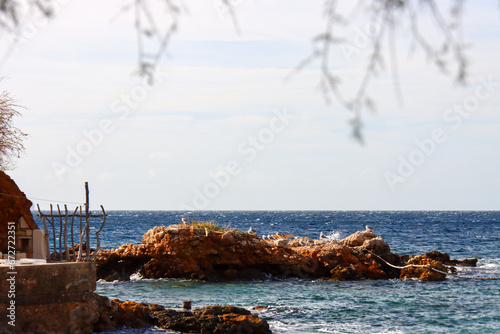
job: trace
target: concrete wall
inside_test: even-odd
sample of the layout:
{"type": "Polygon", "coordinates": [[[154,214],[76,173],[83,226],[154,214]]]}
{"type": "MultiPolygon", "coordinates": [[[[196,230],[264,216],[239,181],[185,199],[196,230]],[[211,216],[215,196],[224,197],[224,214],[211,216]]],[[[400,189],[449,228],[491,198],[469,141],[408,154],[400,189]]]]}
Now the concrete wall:
{"type": "Polygon", "coordinates": [[[85,262],[77,263],[71,262],[69,263],[57,263],[16,265],[13,271],[7,266],[0,266],[0,333],[91,333],[93,325],[98,319],[99,315],[93,295],[96,285],[95,263],[91,262],[85,262]],[[11,300],[15,300],[15,326],[10,326],[13,322],[11,300]],[[15,299],[8,295],[15,286],[15,299]],[[11,285],[12,277],[15,277],[15,285],[11,285]]]}
{"type": "Polygon", "coordinates": [[[48,245],[48,240],[46,236],[44,231],[42,230],[36,229],[38,230],[33,230],[33,258],[38,259],[48,259],[49,252],[48,245]]]}

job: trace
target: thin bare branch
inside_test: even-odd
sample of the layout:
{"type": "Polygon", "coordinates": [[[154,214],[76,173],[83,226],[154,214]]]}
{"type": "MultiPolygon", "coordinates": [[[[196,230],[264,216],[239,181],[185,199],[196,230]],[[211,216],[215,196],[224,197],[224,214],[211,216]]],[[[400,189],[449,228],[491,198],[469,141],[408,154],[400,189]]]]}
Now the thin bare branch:
{"type": "Polygon", "coordinates": [[[359,0],[354,4],[354,8],[347,17],[340,14],[337,10],[337,0],[325,0],[325,6],[326,26],[324,31],[316,36],[313,40],[313,52],[293,70],[293,75],[318,61],[321,68],[319,82],[320,90],[326,101],[330,102],[332,97],[347,110],[354,114],[350,122],[353,136],[358,142],[363,143],[362,130],[362,116],[364,108],[375,109],[375,104],[369,94],[369,88],[372,81],[384,68],[386,51],[390,60],[390,71],[396,98],[401,107],[403,100],[399,76],[399,67],[397,59],[396,38],[399,27],[396,18],[407,17],[409,22],[413,41],[424,53],[430,61],[446,74],[454,73],[457,82],[465,82],[467,75],[467,59],[464,52],[465,47],[463,41],[461,30],[461,16],[463,12],[463,0],[455,0],[450,10],[451,18],[445,17],[434,0],[359,0]],[[369,55],[363,75],[360,77],[354,94],[346,94],[342,88],[340,76],[331,62],[332,55],[331,48],[335,45],[340,45],[346,41],[345,37],[339,34],[339,28],[348,29],[354,27],[355,20],[360,19],[362,11],[370,18],[370,22],[379,28],[377,33],[370,36],[370,46],[369,55]],[[421,14],[435,22],[437,33],[430,36],[420,31],[421,14]],[[429,41],[438,38],[445,40],[436,46],[429,41]],[[452,73],[449,69],[450,64],[457,68],[452,73]],[[383,40],[387,34],[387,41],[383,40]]]}
{"type": "Polygon", "coordinates": [[[135,25],[137,37],[138,49],[138,61],[139,67],[138,69],[139,75],[147,77],[149,80],[153,80],[154,72],[166,52],[167,47],[173,35],[177,31],[178,25],[178,21],[181,14],[181,6],[172,0],[166,0],[159,2],[144,0],[135,0],[134,12],[135,16],[135,25]],[[150,6],[161,6],[161,16],[156,19],[154,14],[159,10],[153,11],[150,6]],[[156,42],[155,49],[151,50],[151,43],[150,38],[155,36],[156,42]],[[160,27],[159,22],[166,23],[166,27],[160,27]],[[145,48],[148,40],[149,49],[145,48]]]}
{"type": "Polygon", "coordinates": [[[231,5],[230,0],[222,0],[222,4],[226,7],[231,18],[233,25],[235,29],[238,34],[241,34],[241,30],[240,29],[238,20],[232,4],[231,5]]]}

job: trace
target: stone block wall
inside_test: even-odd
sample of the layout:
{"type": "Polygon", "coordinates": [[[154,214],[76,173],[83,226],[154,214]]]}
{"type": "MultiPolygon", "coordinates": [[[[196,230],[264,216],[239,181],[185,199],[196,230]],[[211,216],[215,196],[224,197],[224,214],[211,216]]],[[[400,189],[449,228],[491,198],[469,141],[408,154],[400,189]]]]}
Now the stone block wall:
{"type": "Polygon", "coordinates": [[[25,334],[34,333],[92,333],[93,325],[98,321],[99,317],[93,292],[96,286],[96,279],[95,264],[91,262],[84,262],[78,263],[70,262],[68,263],[25,264],[16,265],[12,271],[7,265],[0,266],[0,333],[21,333],[25,334]]]}

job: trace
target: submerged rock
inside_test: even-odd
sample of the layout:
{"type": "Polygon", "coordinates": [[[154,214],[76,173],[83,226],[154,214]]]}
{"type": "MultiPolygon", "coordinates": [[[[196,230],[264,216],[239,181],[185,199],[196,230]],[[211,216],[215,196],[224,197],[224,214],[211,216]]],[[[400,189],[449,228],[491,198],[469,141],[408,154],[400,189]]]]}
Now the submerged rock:
{"type": "Polygon", "coordinates": [[[444,265],[461,264],[475,265],[475,259],[462,261],[450,260],[449,255],[436,252],[427,253],[422,257],[405,257],[391,252],[390,246],[380,237],[368,230],[357,232],[340,241],[282,237],[275,240],[265,240],[253,234],[232,230],[219,230],[207,228],[196,228],[192,225],[183,224],[166,227],[155,227],[144,234],[141,245],[126,244],[115,250],[101,250],[96,258],[97,276],[107,280],[128,280],[131,274],[137,273],[146,278],[184,278],[217,281],[267,279],[271,276],[280,277],[320,278],[338,280],[409,278],[416,278],[426,280],[438,280],[445,279],[446,275],[424,266],[429,266],[443,272],[448,271],[444,265]],[[407,268],[399,269],[403,265],[411,265],[407,268]]]}

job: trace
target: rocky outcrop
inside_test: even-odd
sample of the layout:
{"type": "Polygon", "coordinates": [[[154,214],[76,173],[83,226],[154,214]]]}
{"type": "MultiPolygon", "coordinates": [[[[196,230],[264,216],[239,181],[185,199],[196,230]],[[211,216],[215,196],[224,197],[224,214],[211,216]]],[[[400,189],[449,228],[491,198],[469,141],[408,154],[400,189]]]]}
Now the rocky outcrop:
{"type": "Polygon", "coordinates": [[[390,246],[380,237],[369,231],[357,232],[341,241],[327,240],[314,240],[307,238],[299,238],[291,239],[287,236],[273,240],[265,240],[255,235],[234,230],[217,230],[209,228],[199,228],[186,224],[163,227],[155,227],[145,234],[140,245],[126,244],[115,250],[102,250],[96,260],[98,278],[109,280],[127,280],[132,274],[137,272],[145,278],[184,278],[210,280],[243,280],[266,279],[271,276],[278,277],[320,278],[340,280],[406,278],[412,277],[429,280],[444,279],[441,275],[422,274],[428,271],[435,273],[432,269],[417,267],[402,271],[398,267],[410,264],[433,266],[439,270],[447,270],[439,260],[433,258],[436,254],[421,258],[405,258],[391,252],[390,246]]]}
{"type": "Polygon", "coordinates": [[[455,265],[466,266],[475,267],[477,264],[478,258],[460,260],[450,259],[450,258],[449,254],[445,253],[441,253],[437,251],[434,251],[432,252],[425,253],[425,257],[426,257],[433,260],[441,262],[445,265],[448,266],[457,266],[455,265]]]}
{"type": "Polygon", "coordinates": [[[156,304],[149,305],[133,302],[122,302],[116,299],[112,300],[98,295],[93,295],[97,302],[99,315],[99,321],[93,326],[96,332],[122,328],[137,328],[157,326],[158,327],[183,333],[203,333],[226,334],[246,333],[263,334],[271,333],[267,322],[245,309],[232,306],[209,306],[200,308],[193,311],[179,311],[168,309],[156,304]]]}
{"type": "Polygon", "coordinates": [[[161,306],[156,304],[148,305],[131,301],[122,302],[117,299],[111,300],[106,297],[95,294],[92,295],[95,300],[95,302],[98,318],[93,327],[93,331],[97,332],[123,328],[137,328],[152,327],[157,323],[151,314],[153,311],[165,309],[161,306]]]}
{"type": "Polygon", "coordinates": [[[13,180],[6,174],[2,171],[0,171],[0,251],[4,251],[7,247],[7,240],[8,222],[18,222],[21,217],[24,217],[25,221],[33,230],[38,228],[34,220],[30,209],[32,204],[21,191],[13,180]]]}
{"type": "Polygon", "coordinates": [[[32,202],[28,200],[23,192],[18,187],[14,181],[7,174],[0,170],[0,226],[4,226],[9,222],[17,222],[19,218],[24,217],[27,223],[33,228],[38,228],[34,220],[30,209],[32,205],[32,202]]]}
{"type": "Polygon", "coordinates": [[[349,242],[325,241],[307,239],[288,240],[290,239],[265,240],[253,234],[236,231],[217,231],[205,228],[194,228],[189,225],[174,225],[167,227],[156,227],[148,231],[144,236],[141,245],[126,244],[115,250],[102,250],[96,260],[98,277],[109,280],[126,279],[134,272],[139,272],[143,277],[152,278],[172,277],[211,280],[241,280],[264,279],[271,275],[283,277],[292,276],[306,278],[326,277],[334,279],[389,278],[398,276],[366,250],[373,252],[382,257],[392,259],[389,246],[380,238],[369,232],[358,232],[359,240],[355,247],[351,247],[349,242]]]}
{"type": "Polygon", "coordinates": [[[226,334],[238,334],[242,333],[265,334],[272,333],[267,322],[245,309],[232,306],[209,306],[192,311],[175,311],[171,310],[157,311],[153,312],[153,316],[157,317],[158,321],[158,327],[186,333],[203,333],[226,334]]]}
{"type": "Polygon", "coordinates": [[[425,255],[418,255],[410,257],[408,261],[405,263],[405,267],[401,270],[400,277],[402,279],[410,279],[414,278],[425,281],[443,281],[446,277],[447,269],[442,262],[434,260],[428,257],[424,254],[425,255]]]}
{"type": "Polygon", "coordinates": [[[414,278],[427,281],[437,281],[444,280],[448,273],[456,273],[456,268],[452,267],[458,265],[475,267],[478,260],[478,258],[459,260],[450,259],[449,254],[436,251],[432,251],[421,255],[405,256],[400,258],[406,267],[401,270],[400,277],[401,279],[414,278]]]}

